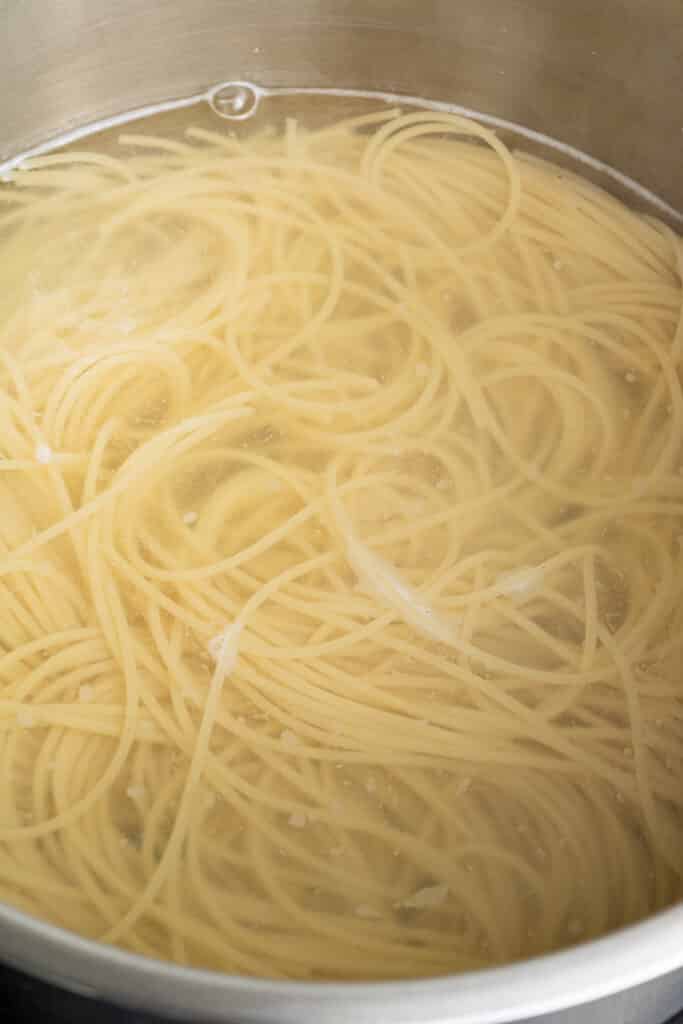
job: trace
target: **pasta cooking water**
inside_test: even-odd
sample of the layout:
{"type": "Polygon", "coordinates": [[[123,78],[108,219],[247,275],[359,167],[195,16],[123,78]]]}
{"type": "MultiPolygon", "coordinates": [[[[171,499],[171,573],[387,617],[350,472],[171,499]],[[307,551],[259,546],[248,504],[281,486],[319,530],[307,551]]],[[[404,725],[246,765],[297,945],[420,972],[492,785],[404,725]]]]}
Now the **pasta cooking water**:
{"type": "Polygon", "coordinates": [[[65,927],[146,955],[232,972],[294,978],[422,977],[517,959],[605,933],[678,900],[683,870],[683,449],[681,240],[663,224],[633,211],[573,174],[508,148],[488,129],[452,113],[384,111],[308,130],[295,121],[241,138],[196,126],[177,138],[126,134],[116,152],[62,151],[27,161],[0,190],[0,899],[65,927]]]}

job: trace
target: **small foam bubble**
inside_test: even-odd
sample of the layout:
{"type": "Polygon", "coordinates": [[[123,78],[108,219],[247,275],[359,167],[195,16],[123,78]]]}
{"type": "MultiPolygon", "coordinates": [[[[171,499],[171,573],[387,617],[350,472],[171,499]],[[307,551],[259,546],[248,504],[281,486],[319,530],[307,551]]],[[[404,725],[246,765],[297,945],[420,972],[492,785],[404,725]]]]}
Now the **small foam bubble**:
{"type": "Polygon", "coordinates": [[[40,443],[36,448],[35,453],[35,457],[37,461],[43,464],[49,464],[53,458],[53,451],[46,443],[40,443]]]}
{"type": "Polygon", "coordinates": [[[455,788],[454,794],[456,798],[464,795],[471,787],[472,783],[472,779],[469,777],[465,777],[459,781],[455,788]]]}
{"type": "Polygon", "coordinates": [[[366,919],[379,919],[383,916],[377,909],[365,904],[361,904],[355,908],[355,912],[356,916],[366,919]]]}
{"type": "Polygon", "coordinates": [[[237,660],[237,650],[242,627],[241,623],[236,622],[228,626],[220,633],[211,639],[208,644],[208,651],[212,659],[217,663],[222,659],[225,672],[229,674],[233,669],[237,660]]]}
{"type": "Polygon", "coordinates": [[[305,827],[308,821],[306,813],[301,812],[293,812],[288,819],[288,824],[292,827],[301,829],[305,827]]]}
{"type": "Polygon", "coordinates": [[[437,885],[427,886],[422,888],[417,891],[410,897],[402,902],[405,907],[417,909],[428,909],[437,907],[444,903],[448,895],[449,889],[448,885],[442,883],[437,885]]]}
{"type": "Polygon", "coordinates": [[[35,721],[33,713],[28,708],[22,708],[17,712],[16,719],[18,725],[23,728],[29,728],[34,725],[35,721]]]}
{"type": "Polygon", "coordinates": [[[184,514],[183,519],[184,524],[190,526],[195,525],[198,520],[198,514],[194,511],[189,511],[184,514]]]}
{"type": "Polygon", "coordinates": [[[285,746],[290,748],[300,746],[300,741],[298,736],[289,729],[285,729],[280,734],[280,742],[285,746]]]}
{"type": "Polygon", "coordinates": [[[91,686],[86,684],[81,686],[78,693],[78,698],[80,702],[86,703],[92,701],[94,697],[95,693],[94,688],[91,686]]]}
{"type": "Polygon", "coordinates": [[[530,593],[539,588],[543,581],[544,574],[542,569],[538,567],[526,567],[517,570],[500,574],[495,582],[495,586],[499,593],[505,595],[522,595],[530,593]]]}

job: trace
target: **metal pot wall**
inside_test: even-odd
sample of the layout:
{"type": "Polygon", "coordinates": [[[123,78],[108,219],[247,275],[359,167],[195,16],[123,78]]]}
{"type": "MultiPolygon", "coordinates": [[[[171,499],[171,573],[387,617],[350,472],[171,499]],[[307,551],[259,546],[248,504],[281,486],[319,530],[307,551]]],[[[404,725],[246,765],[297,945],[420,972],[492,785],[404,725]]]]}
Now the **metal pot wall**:
{"type": "MultiPolygon", "coordinates": [[[[144,105],[191,95],[226,79],[246,79],[268,86],[342,87],[408,94],[456,103],[545,133],[618,169],[658,195],[675,210],[683,210],[681,98],[683,94],[683,8],[680,0],[394,0],[72,0],[2,0],[3,29],[0,39],[0,161],[70,129],[144,105]]],[[[437,980],[384,984],[314,984],[267,982],[220,976],[158,963],[79,939],[8,908],[0,907],[0,958],[70,989],[172,1016],[202,1021],[385,1024],[416,1022],[478,1024],[513,1021],[660,1024],[683,1003],[683,906],[634,927],[575,949],[504,968],[437,980]]]]}

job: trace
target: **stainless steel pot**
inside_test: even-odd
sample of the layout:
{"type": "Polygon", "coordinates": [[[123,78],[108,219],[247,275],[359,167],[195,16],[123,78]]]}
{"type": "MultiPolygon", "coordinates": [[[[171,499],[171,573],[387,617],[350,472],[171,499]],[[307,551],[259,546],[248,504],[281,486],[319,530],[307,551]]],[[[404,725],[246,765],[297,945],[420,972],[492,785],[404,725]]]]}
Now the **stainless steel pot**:
{"type": "MultiPolygon", "coordinates": [[[[681,0],[369,0],[9,0],[0,0],[4,31],[0,36],[0,161],[67,130],[147,104],[195,94],[216,82],[241,78],[272,86],[344,87],[402,93],[452,102],[544,132],[614,167],[656,193],[675,210],[683,210],[683,8],[681,0]]],[[[683,1004],[683,907],[675,908],[642,924],[572,950],[504,968],[439,980],[384,984],[303,984],[247,980],[169,966],[82,940],[0,906],[0,958],[68,988],[120,1003],[199,1021],[385,1024],[416,1022],[474,1024],[533,1020],[538,1024],[659,1024],[683,1004]]]]}

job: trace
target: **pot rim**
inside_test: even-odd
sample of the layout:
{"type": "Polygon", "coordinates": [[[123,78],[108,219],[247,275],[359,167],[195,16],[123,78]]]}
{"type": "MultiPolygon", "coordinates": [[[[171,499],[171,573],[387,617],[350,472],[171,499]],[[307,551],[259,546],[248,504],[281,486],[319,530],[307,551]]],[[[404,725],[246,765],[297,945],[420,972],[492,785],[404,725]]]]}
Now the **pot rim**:
{"type": "Polygon", "coordinates": [[[683,966],[683,904],[678,904],[641,922],[571,948],[504,966],[430,979],[362,982],[288,981],[253,978],[176,965],[118,949],[39,920],[6,904],[0,904],[0,957],[16,967],[75,992],[122,1005],[178,1015],[199,1012],[207,1020],[226,1020],[225,1012],[247,1014],[254,1020],[296,1021],[304,1010],[316,1007],[319,1021],[348,1020],[352,1009],[354,1021],[378,1021],[377,1010],[399,1012],[403,1021],[439,1020],[460,1024],[509,1022],[594,1001],[654,979],[683,966]]]}

